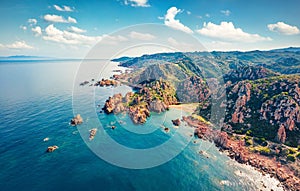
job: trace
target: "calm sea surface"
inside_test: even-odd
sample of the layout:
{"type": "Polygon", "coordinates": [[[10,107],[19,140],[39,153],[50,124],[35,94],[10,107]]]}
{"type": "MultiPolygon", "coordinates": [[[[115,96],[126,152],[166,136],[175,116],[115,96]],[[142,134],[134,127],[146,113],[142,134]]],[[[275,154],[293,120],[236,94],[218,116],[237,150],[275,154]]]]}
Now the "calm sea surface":
{"type": "MultiPolygon", "coordinates": [[[[265,177],[252,169],[236,163],[220,152],[210,143],[193,138],[189,138],[192,131],[189,127],[172,128],[171,120],[177,115],[182,115],[181,111],[173,109],[163,114],[153,114],[147,123],[142,126],[134,126],[129,117],[125,114],[107,116],[99,111],[107,97],[115,93],[125,93],[131,89],[125,85],[117,88],[103,88],[86,86],[82,87],[74,80],[81,61],[28,61],[26,62],[0,62],[0,181],[0,191],[65,190],[179,190],[257,190],[262,187],[263,181],[265,185],[276,190],[280,190],[276,185],[277,181],[265,177]],[[131,169],[115,166],[97,156],[97,147],[100,152],[110,152],[104,134],[108,135],[121,145],[136,149],[146,149],[160,145],[172,138],[176,142],[172,146],[179,147],[185,144],[187,140],[191,139],[187,146],[173,159],[161,165],[152,168],[142,169],[131,169]],[[81,105],[85,108],[91,101],[93,105],[93,112],[81,113],[86,125],[75,127],[68,124],[73,115],[73,105],[81,105]],[[94,140],[88,141],[88,131],[92,128],[99,128],[94,140]],[[56,145],[60,147],[52,153],[46,153],[47,146],[56,145]],[[170,132],[166,133],[161,129],[161,124],[170,128],[170,132]],[[73,86],[76,91],[76,99],[72,101],[73,86]],[[84,100],[87,95],[92,100],[84,100]],[[46,137],[50,139],[46,142],[42,141],[46,137]],[[115,130],[110,129],[112,125],[116,126],[115,130]],[[203,155],[199,154],[200,150],[205,151],[203,155]],[[96,115],[97,121],[92,117],[96,115]]],[[[111,63],[102,71],[94,71],[97,76],[82,76],[82,79],[90,80],[95,77],[108,77],[112,75],[112,70],[117,68],[117,63],[111,63]]],[[[108,62],[104,60],[90,61],[92,65],[104,65],[108,62]]],[[[131,160],[137,163],[145,159],[132,157],[131,160]]],[[[118,161],[122,161],[123,156],[118,156],[118,161]]],[[[157,161],[161,159],[158,155],[157,161]]]]}

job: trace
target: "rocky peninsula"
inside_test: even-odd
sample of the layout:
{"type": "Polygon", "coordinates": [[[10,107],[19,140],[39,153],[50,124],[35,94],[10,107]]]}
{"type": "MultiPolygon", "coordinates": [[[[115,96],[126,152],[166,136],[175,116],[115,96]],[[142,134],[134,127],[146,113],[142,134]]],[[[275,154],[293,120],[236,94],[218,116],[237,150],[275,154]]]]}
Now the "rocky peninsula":
{"type": "Polygon", "coordinates": [[[128,112],[129,115],[134,123],[138,124],[142,124],[146,122],[148,117],[150,117],[150,112],[154,112],[159,113],[163,112],[169,109],[169,106],[178,103],[177,99],[175,95],[175,90],[173,86],[168,82],[161,80],[157,80],[150,83],[144,84],[140,90],[136,92],[128,92],[124,97],[120,94],[116,94],[106,100],[105,104],[103,108],[104,112],[108,114],[112,113],[117,114],[123,112],[128,112]]]}

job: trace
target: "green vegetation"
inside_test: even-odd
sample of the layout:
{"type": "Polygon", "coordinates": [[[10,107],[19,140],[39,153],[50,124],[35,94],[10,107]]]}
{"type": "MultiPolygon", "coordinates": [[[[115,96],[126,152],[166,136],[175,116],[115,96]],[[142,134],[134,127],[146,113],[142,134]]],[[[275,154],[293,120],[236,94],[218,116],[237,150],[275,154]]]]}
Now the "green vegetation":
{"type": "Polygon", "coordinates": [[[287,155],[287,160],[290,161],[295,162],[296,158],[294,155],[290,154],[287,155]]]}
{"type": "Polygon", "coordinates": [[[254,152],[258,152],[263,155],[267,155],[267,156],[271,154],[271,152],[270,148],[266,147],[259,146],[255,147],[253,149],[254,152]]]}
{"type": "Polygon", "coordinates": [[[253,145],[253,142],[252,137],[246,136],[244,137],[245,143],[248,147],[249,146],[253,145]]]}
{"type": "Polygon", "coordinates": [[[289,149],[289,154],[294,154],[298,151],[297,150],[296,148],[289,148],[288,151],[289,149]]]}

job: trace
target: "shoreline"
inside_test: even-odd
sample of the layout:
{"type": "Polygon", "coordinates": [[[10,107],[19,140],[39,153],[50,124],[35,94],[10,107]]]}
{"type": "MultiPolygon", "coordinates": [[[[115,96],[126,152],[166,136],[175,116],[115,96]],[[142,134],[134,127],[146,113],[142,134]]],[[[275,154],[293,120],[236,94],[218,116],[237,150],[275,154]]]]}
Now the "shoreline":
{"type": "Polygon", "coordinates": [[[296,191],[300,189],[300,178],[294,174],[294,172],[287,166],[276,160],[276,158],[272,158],[257,153],[251,152],[249,148],[245,146],[241,140],[236,140],[232,137],[229,137],[227,133],[219,130],[213,130],[209,125],[190,116],[186,117],[183,117],[183,121],[185,121],[190,127],[195,128],[195,134],[198,138],[212,142],[214,142],[215,146],[223,153],[235,161],[241,164],[252,167],[263,175],[268,175],[272,178],[276,178],[280,183],[283,187],[285,191],[286,190],[296,191]]]}
{"type": "Polygon", "coordinates": [[[199,103],[190,103],[188,104],[183,104],[173,105],[169,105],[169,108],[172,108],[182,110],[188,113],[191,113],[192,114],[195,110],[198,104],[199,103]]]}

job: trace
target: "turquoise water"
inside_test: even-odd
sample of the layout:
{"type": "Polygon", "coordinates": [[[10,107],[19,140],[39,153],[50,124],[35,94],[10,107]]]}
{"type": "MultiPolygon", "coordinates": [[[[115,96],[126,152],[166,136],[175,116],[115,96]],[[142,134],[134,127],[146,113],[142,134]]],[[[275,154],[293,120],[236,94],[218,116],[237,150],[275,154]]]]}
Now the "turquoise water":
{"type": "MultiPolygon", "coordinates": [[[[108,88],[79,87],[76,83],[74,87],[85,93],[78,96],[76,101],[85,106],[90,101],[78,99],[82,96],[96,96],[92,100],[94,104],[94,113],[82,113],[85,123],[77,128],[68,124],[73,115],[72,101],[73,83],[80,61],[49,61],[45,62],[20,62],[0,63],[0,85],[1,89],[0,98],[0,191],[43,190],[257,190],[258,186],[256,180],[260,178],[259,174],[236,164],[211,144],[189,136],[193,130],[185,126],[176,129],[172,127],[170,120],[176,116],[180,116],[183,112],[175,109],[163,114],[153,114],[145,126],[135,126],[126,114],[112,115],[99,114],[100,109],[97,105],[102,105],[107,97],[113,93],[126,92],[131,88],[122,85],[116,89],[108,88]],[[111,138],[118,143],[127,147],[137,149],[145,149],[154,147],[172,139],[174,149],[189,143],[176,157],[161,165],[145,169],[131,169],[115,166],[108,161],[100,158],[94,153],[110,152],[105,135],[111,138]],[[99,128],[94,140],[88,142],[88,129],[99,128]],[[60,148],[52,153],[45,153],[46,147],[56,144],[60,148]],[[170,127],[170,133],[165,133],[159,125],[170,127]],[[206,155],[197,154],[201,150],[206,150],[206,155]],[[97,121],[93,121],[92,115],[97,116],[97,121]],[[42,141],[46,137],[50,137],[48,142],[42,141]],[[116,125],[116,129],[112,130],[110,125],[116,125]]],[[[138,164],[142,161],[142,157],[130,158],[138,164]]],[[[119,155],[118,161],[126,162],[126,156],[119,155]]],[[[93,64],[103,64],[105,61],[93,61],[93,64]]],[[[117,66],[113,64],[106,71],[110,71],[117,66]]],[[[104,72],[102,76],[110,76],[111,72],[104,72]]],[[[165,153],[173,151],[169,149],[165,153]]]]}

